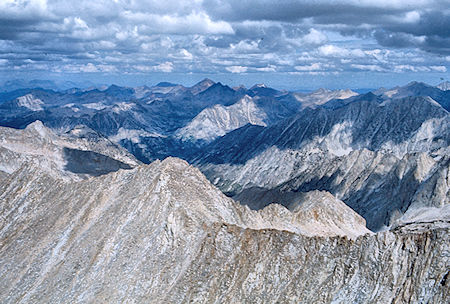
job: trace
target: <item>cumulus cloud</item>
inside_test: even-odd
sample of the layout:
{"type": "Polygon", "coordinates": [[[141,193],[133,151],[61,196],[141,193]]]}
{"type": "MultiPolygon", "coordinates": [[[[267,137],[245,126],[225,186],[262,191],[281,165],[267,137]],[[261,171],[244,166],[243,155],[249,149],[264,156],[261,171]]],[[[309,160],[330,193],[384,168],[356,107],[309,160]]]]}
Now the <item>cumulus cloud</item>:
{"type": "Polygon", "coordinates": [[[323,55],[323,56],[336,57],[343,57],[347,58],[352,57],[364,57],[365,53],[360,49],[356,48],[357,49],[348,49],[340,47],[333,45],[325,45],[318,48],[319,52],[319,53],[323,55]]]}
{"type": "Polygon", "coordinates": [[[316,63],[311,63],[313,64],[300,66],[295,66],[295,69],[299,71],[315,71],[322,70],[322,64],[316,63]]]}
{"type": "Polygon", "coordinates": [[[314,75],[327,75],[345,72],[398,73],[447,73],[450,63],[450,8],[448,1],[438,0],[387,1],[355,0],[326,1],[288,0],[201,0],[187,1],[169,0],[165,1],[149,0],[80,0],[76,1],[54,0],[1,0],[0,5],[0,71],[41,71],[46,70],[63,73],[114,73],[125,74],[159,72],[201,73],[205,74],[224,73],[310,73],[314,75]]]}
{"type": "Polygon", "coordinates": [[[226,70],[232,73],[245,73],[248,69],[247,67],[243,66],[230,66],[225,68],[226,70]]]}
{"type": "Polygon", "coordinates": [[[303,37],[302,40],[304,43],[308,44],[319,45],[324,43],[327,42],[328,39],[326,35],[321,32],[316,30],[313,28],[311,28],[308,34],[303,37]]]}
{"type": "Polygon", "coordinates": [[[172,62],[165,62],[153,67],[153,70],[167,73],[172,72],[174,68],[174,66],[172,62]]]}

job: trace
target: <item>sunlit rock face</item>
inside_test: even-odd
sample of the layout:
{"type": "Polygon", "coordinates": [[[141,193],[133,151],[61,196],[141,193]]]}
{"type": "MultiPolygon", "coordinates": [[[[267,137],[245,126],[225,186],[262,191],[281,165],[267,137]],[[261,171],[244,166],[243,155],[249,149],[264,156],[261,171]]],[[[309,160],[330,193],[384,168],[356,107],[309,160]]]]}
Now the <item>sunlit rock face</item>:
{"type": "Polygon", "coordinates": [[[4,303],[94,302],[207,303],[274,303],[303,302],[307,303],[444,302],[449,299],[447,275],[450,260],[441,258],[449,255],[448,223],[436,220],[398,225],[396,230],[373,234],[365,228],[363,219],[329,193],[317,191],[300,196],[289,209],[274,204],[259,211],[254,211],[233,201],[209,183],[199,170],[178,159],[168,159],[79,181],[69,181],[52,176],[35,165],[24,166],[2,178],[0,189],[0,275],[0,297],[4,303]]]}
{"type": "Polygon", "coordinates": [[[12,173],[27,163],[38,165],[40,169],[54,176],[76,180],[89,177],[104,174],[121,169],[130,169],[140,163],[136,158],[127,151],[94,131],[84,126],[78,127],[63,135],[57,135],[50,129],[44,126],[41,121],[36,121],[22,130],[0,127],[0,171],[7,173],[12,173]]]}
{"type": "Polygon", "coordinates": [[[294,193],[321,190],[328,191],[364,217],[370,230],[380,231],[413,207],[440,207],[450,202],[449,177],[450,115],[446,109],[429,97],[405,97],[401,99],[384,99],[370,93],[345,100],[335,100],[331,102],[332,106],[302,111],[290,118],[266,127],[248,125],[215,140],[193,159],[209,179],[224,192],[256,210],[274,202],[288,206],[294,193]]]}
{"type": "Polygon", "coordinates": [[[0,128],[0,302],[5,303],[449,303],[450,146],[450,117],[448,111],[448,91],[419,83],[360,95],[348,90],[334,91],[320,90],[307,94],[278,91],[262,85],[234,88],[206,79],[190,88],[164,82],[152,87],[126,88],[115,86],[96,89],[59,92],[37,89],[5,93],[0,101],[0,125],[24,129],[0,128]]]}

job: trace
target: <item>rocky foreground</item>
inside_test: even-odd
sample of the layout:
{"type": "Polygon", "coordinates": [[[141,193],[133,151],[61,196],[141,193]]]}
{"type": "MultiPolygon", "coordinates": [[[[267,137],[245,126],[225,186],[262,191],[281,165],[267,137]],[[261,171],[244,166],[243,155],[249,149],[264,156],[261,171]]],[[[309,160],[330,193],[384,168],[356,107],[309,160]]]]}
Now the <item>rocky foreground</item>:
{"type": "Polygon", "coordinates": [[[425,217],[420,220],[400,223],[391,230],[374,234],[365,228],[365,220],[327,192],[315,191],[302,195],[287,208],[272,204],[257,212],[241,205],[224,195],[207,181],[199,170],[176,158],[169,159],[85,179],[69,179],[50,174],[32,162],[23,164],[12,173],[3,173],[0,177],[0,303],[297,303],[447,303],[450,299],[448,274],[450,267],[449,221],[444,217],[425,217]]]}

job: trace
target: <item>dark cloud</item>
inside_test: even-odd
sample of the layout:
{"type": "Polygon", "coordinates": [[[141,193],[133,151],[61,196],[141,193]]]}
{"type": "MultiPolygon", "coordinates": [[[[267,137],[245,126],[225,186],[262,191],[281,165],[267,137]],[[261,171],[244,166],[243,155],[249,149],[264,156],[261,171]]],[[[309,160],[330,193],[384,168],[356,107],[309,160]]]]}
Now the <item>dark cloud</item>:
{"type": "Polygon", "coordinates": [[[379,72],[394,71],[446,71],[449,64],[447,57],[441,57],[449,54],[450,1],[416,0],[407,1],[393,0],[352,0],[330,1],[282,0],[278,1],[260,0],[206,0],[202,1],[154,0],[79,0],[75,1],[53,0],[2,0],[0,4],[0,71],[14,70],[27,72],[34,69],[61,72],[102,72],[136,74],[153,72],[210,73],[246,72],[251,73],[277,72],[315,75],[319,74],[364,71],[379,72]]]}
{"type": "Polygon", "coordinates": [[[361,2],[353,1],[305,1],[283,0],[278,1],[264,0],[256,0],[252,1],[240,0],[232,0],[228,1],[222,0],[205,0],[204,7],[209,14],[217,19],[232,21],[257,20],[266,20],[288,22],[295,22],[305,18],[321,17],[326,16],[333,18],[344,15],[350,15],[354,17],[348,21],[352,21],[356,17],[360,18],[361,15],[378,15],[390,12],[402,10],[402,9],[370,5],[357,5],[361,2]]]}
{"type": "Polygon", "coordinates": [[[205,0],[204,5],[207,12],[214,18],[234,22],[240,22],[248,20],[255,21],[276,21],[286,23],[290,25],[300,24],[305,20],[309,20],[309,24],[318,27],[323,26],[328,29],[334,29],[344,35],[366,36],[371,33],[376,33],[375,37],[383,46],[400,47],[419,47],[427,51],[439,53],[447,53],[446,40],[437,38],[448,38],[450,34],[450,1],[332,1],[301,1],[285,0],[277,1],[261,0],[257,1],[235,0],[228,1],[222,0],[205,0]],[[425,36],[425,40],[431,43],[416,43],[421,36],[425,36]]]}

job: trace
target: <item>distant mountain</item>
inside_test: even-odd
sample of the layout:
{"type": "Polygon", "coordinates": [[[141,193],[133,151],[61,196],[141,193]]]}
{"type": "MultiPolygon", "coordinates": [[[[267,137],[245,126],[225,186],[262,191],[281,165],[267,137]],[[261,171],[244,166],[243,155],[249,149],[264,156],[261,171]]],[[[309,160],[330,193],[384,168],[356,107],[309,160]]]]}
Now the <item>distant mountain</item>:
{"type": "Polygon", "coordinates": [[[61,91],[73,88],[86,88],[95,85],[88,81],[75,82],[67,81],[62,81],[40,80],[30,80],[16,79],[14,80],[9,80],[1,84],[0,85],[0,92],[9,92],[21,89],[34,89],[39,88],[53,90],[57,91],[61,91]]]}
{"type": "MultiPolygon", "coordinates": [[[[446,168],[445,155],[449,147],[448,92],[417,82],[389,90],[382,89],[362,95],[348,90],[333,91],[322,89],[309,93],[295,93],[275,90],[264,85],[235,89],[206,79],[190,88],[170,83],[161,83],[152,87],[127,88],[114,85],[105,88],[75,89],[63,92],[41,89],[26,89],[0,94],[0,125],[23,129],[37,119],[58,134],[63,135],[77,128],[85,128],[126,149],[141,161],[147,163],[170,156],[180,157],[198,165],[210,180],[227,194],[239,197],[242,203],[259,209],[271,202],[265,198],[255,202],[254,197],[274,198],[278,194],[277,202],[285,205],[292,192],[326,190],[365,217],[370,228],[376,230],[392,224],[393,220],[409,210],[421,191],[408,188],[408,184],[427,189],[437,198],[443,198],[441,186],[437,187],[429,178],[446,168]],[[362,173],[349,166],[355,161],[367,164],[379,164],[365,176],[363,185],[356,186],[356,178],[362,173]],[[403,168],[415,176],[416,182],[397,174],[396,168],[403,168]],[[425,179],[416,178],[422,171],[431,174],[425,179]],[[340,178],[344,178],[343,189],[336,186],[340,178]],[[399,187],[395,192],[384,181],[399,187]],[[430,156],[432,160],[417,156],[421,153],[430,156]],[[341,177],[341,172],[353,172],[349,176],[341,177]],[[323,171],[335,175],[325,178],[323,171]],[[370,162],[359,160],[359,155],[370,162]],[[386,204],[387,199],[396,203],[386,204]]],[[[436,199],[430,199],[430,205],[437,205],[436,199]]]]}
{"type": "Polygon", "coordinates": [[[234,104],[229,106],[217,105],[205,109],[201,112],[187,125],[177,131],[177,135],[186,140],[199,140],[210,141],[231,131],[249,123],[257,125],[266,125],[267,115],[260,109],[258,109],[256,105],[250,97],[246,94],[241,100],[234,104]]]}
{"type": "Polygon", "coordinates": [[[323,104],[333,99],[346,99],[359,94],[350,90],[334,90],[334,91],[321,88],[317,90],[310,93],[294,93],[294,97],[302,104],[303,108],[310,107],[314,108],[323,104]]]}
{"type": "Polygon", "coordinates": [[[247,93],[248,95],[254,97],[252,96],[271,97],[275,97],[283,93],[279,91],[272,88],[270,88],[263,84],[257,84],[253,86],[247,91],[247,93]]]}
{"type": "Polygon", "coordinates": [[[349,90],[331,91],[322,89],[303,94],[278,90],[261,85],[234,88],[206,79],[191,87],[168,83],[132,88],[113,85],[97,88],[58,90],[32,88],[0,93],[0,126],[0,144],[0,298],[6,303],[100,302],[159,303],[223,303],[448,303],[448,259],[450,248],[450,119],[447,91],[421,83],[413,83],[392,89],[383,89],[359,95],[349,90]]]}
{"type": "Polygon", "coordinates": [[[237,102],[229,106],[217,105],[205,109],[200,113],[184,127],[177,131],[177,136],[186,140],[200,140],[208,142],[231,131],[248,124],[265,126],[272,124],[290,116],[299,111],[301,106],[299,103],[290,101],[286,99],[277,99],[257,96],[253,98],[247,95],[237,102]]]}
{"type": "Polygon", "coordinates": [[[444,91],[436,87],[420,82],[412,82],[404,86],[400,87],[396,87],[389,90],[385,89],[374,91],[374,94],[378,95],[385,99],[396,98],[400,98],[412,96],[426,96],[430,97],[440,104],[448,111],[450,111],[450,91],[444,91]]]}
{"type": "Polygon", "coordinates": [[[204,79],[190,88],[190,92],[194,95],[196,95],[204,91],[215,84],[215,82],[210,79],[206,78],[207,79],[204,79]]]}
{"type": "MultiPolygon", "coordinates": [[[[337,108],[320,108],[301,111],[293,117],[269,127],[245,126],[219,138],[203,149],[201,154],[192,161],[201,167],[206,176],[225,192],[238,198],[245,204],[260,207],[271,202],[266,200],[259,200],[259,206],[254,205],[255,194],[243,195],[242,193],[254,187],[261,187],[266,192],[279,186],[282,192],[296,191],[327,190],[345,202],[360,214],[366,218],[369,228],[377,230],[384,225],[389,225],[394,212],[404,213],[410,205],[417,188],[427,181],[417,177],[448,169],[449,164],[445,155],[449,155],[450,131],[450,120],[449,113],[429,97],[408,97],[390,100],[381,103],[376,99],[354,101],[337,108]],[[408,180],[394,172],[401,167],[412,173],[417,182],[408,180]],[[355,164],[362,167],[375,165],[364,178],[359,171],[353,172],[355,164]],[[297,177],[303,181],[294,187],[282,185],[297,177]],[[428,160],[413,155],[420,152],[435,155],[428,160]],[[383,182],[387,182],[385,192],[381,191],[383,182]],[[377,216],[373,215],[372,203],[377,211],[377,216]],[[397,185],[398,189],[394,191],[388,187],[397,185]],[[397,191],[403,195],[390,196],[397,191]],[[358,192],[359,187],[369,187],[358,192]],[[425,166],[428,173],[421,172],[425,166]],[[374,193],[371,189],[379,190],[374,193]]],[[[435,193],[437,200],[428,202],[433,205],[441,199],[448,200],[447,190],[437,190],[445,194],[435,193]]],[[[277,202],[286,205],[280,197],[277,202]]]]}
{"type": "Polygon", "coordinates": [[[443,91],[447,91],[450,90],[450,82],[448,81],[446,81],[441,83],[437,86],[435,86],[439,89],[443,91]]]}

